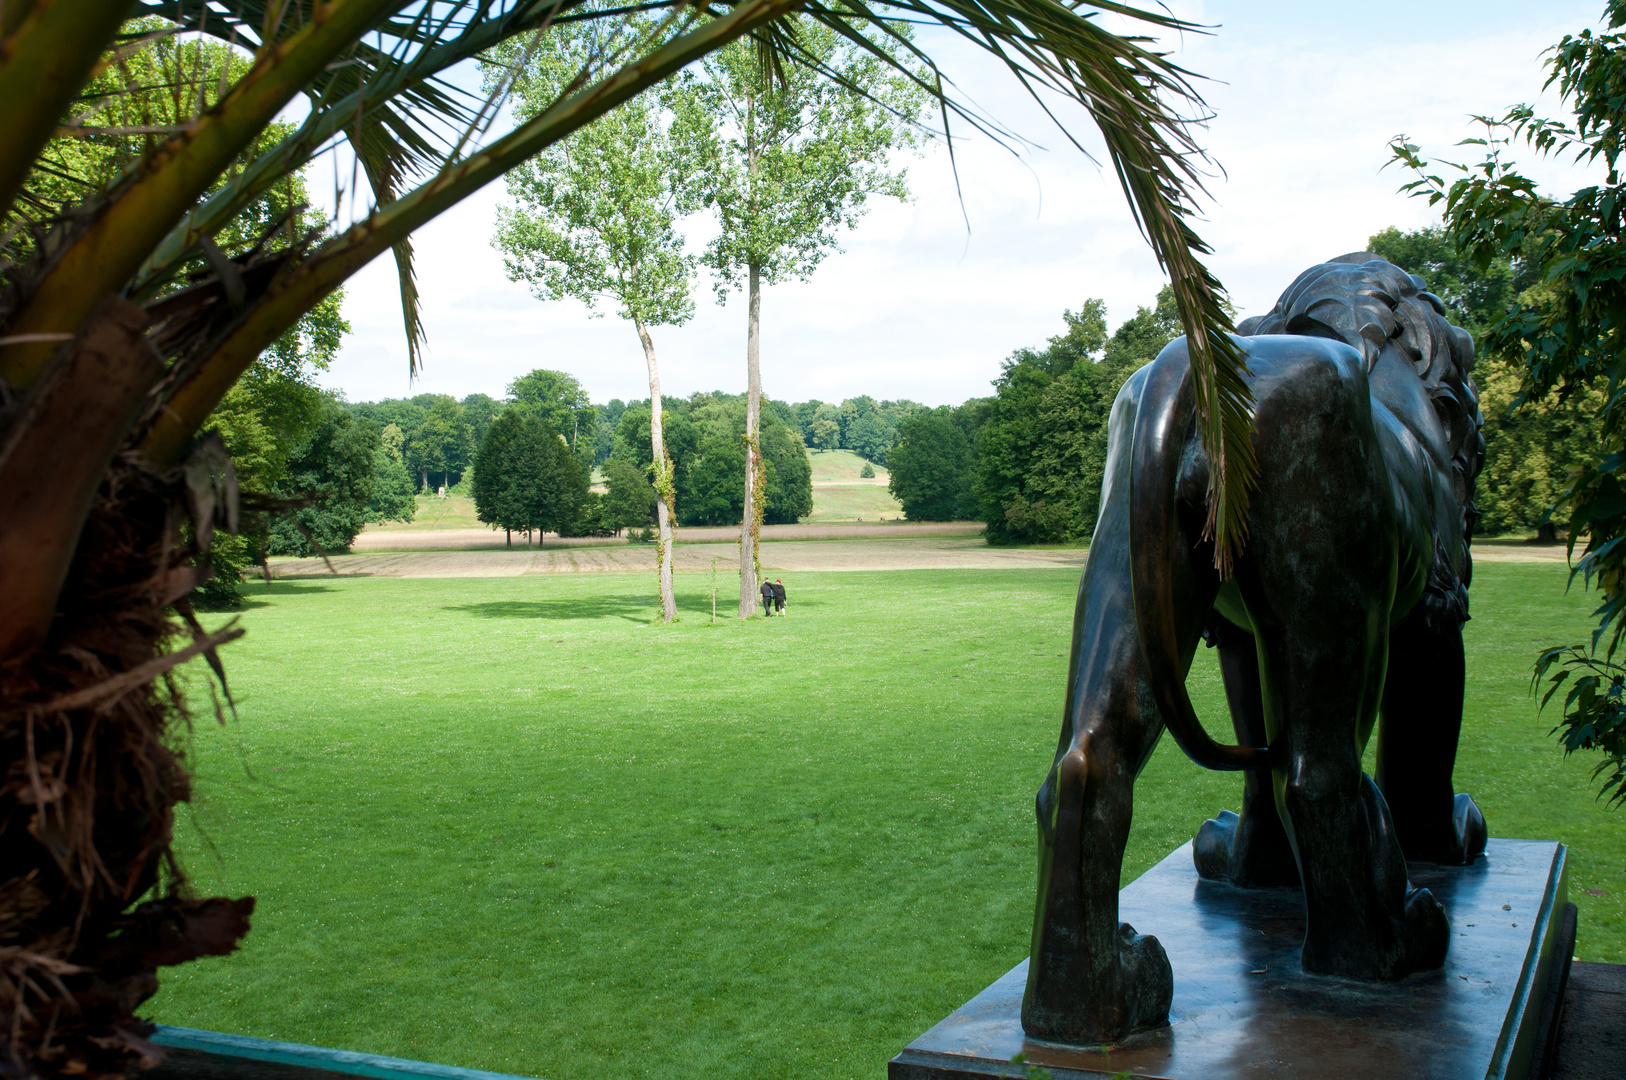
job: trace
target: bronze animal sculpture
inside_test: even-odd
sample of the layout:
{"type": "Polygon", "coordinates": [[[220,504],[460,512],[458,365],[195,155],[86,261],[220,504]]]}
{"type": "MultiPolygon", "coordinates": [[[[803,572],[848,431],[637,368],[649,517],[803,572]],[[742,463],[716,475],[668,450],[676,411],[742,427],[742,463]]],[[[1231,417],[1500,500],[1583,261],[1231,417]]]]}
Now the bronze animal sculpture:
{"type": "Polygon", "coordinates": [[[1451,778],[1460,726],[1473,483],[1483,457],[1470,336],[1447,322],[1443,305],[1420,280],[1366,252],[1314,266],[1299,276],[1269,315],[1239,325],[1255,402],[1254,444],[1260,466],[1245,549],[1223,581],[1204,533],[1208,464],[1196,434],[1185,341],[1179,338],[1127,382],[1113,405],[1100,515],[1078,595],[1064,721],[1054,763],[1037,797],[1040,855],[1035,926],[1021,1023],[1030,1036],[1077,1043],[1111,1041],[1166,1020],[1173,986],[1169,962],[1157,940],[1117,921],[1117,898],[1135,780],[1166,726],[1188,756],[1207,768],[1245,770],[1243,808],[1205,823],[1193,847],[1200,873],[1244,887],[1303,883],[1308,921],[1301,962],[1309,973],[1389,980],[1442,965],[1450,933],[1445,911],[1427,890],[1410,888],[1405,859],[1465,863],[1484,850],[1485,822],[1468,795],[1453,795],[1451,778]],[[1239,746],[1218,746],[1202,729],[1184,687],[1185,675],[1202,638],[1217,646],[1239,746]],[[1379,732],[1377,782],[1361,773],[1361,754],[1376,724],[1379,732]]]}

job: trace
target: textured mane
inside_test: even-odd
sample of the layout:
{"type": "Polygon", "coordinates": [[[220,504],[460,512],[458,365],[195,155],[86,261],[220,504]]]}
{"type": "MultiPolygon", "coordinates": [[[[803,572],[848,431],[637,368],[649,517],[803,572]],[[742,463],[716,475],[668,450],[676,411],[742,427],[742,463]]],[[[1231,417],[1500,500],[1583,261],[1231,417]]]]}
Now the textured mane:
{"type": "Polygon", "coordinates": [[[1367,251],[1348,254],[1304,270],[1286,290],[1270,313],[1244,320],[1237,328],[1241,336],[1288,334],[1329,338],[1342,341],[1361,352],[1370,371],[1384,352],[1398,354],[1418,374],[1450,436],[1459,500],[1472,518],[1472,487],[1483,461],[1484,448],[1476,388],[1470,375],[1475,357],[1472,336],[1447,320],[1445,306],[1422,279],[1367,251]]]}
{"type": "Polygon", "coordinates": [[[1455,557],[1438,548],[1424,600],[1428,620],[1467,618],[1466,583],[1471,574],[1469,547],[1478,514],[1473,505],[1474,483],[1483,463],[1485,446],[1481,432],[1482,419],[1471,371],[1474,359],[1473,337],[1447,320],[1445,306],[1422,279],[1367,251],[1348,254],[1307,269],[1288,287],[1270,313],[1244,320],[1238,327],[1239,336],[1285,334],[1329,338],[1345,342],[1363,355],[1369,372],[1385,353],[1406,361],[1425,388],[1450,441],[1455,500],[1462,511],[1460,546],[1455,557]]]}

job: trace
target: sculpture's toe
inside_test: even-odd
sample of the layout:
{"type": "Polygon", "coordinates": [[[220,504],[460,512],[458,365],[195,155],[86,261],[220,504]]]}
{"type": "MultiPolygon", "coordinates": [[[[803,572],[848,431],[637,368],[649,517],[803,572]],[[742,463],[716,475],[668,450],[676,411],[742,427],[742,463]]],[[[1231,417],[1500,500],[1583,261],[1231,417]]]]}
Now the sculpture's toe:
{"type": "Polygon", "coordinates": [[[1138,935],[1130,924],[1122,923],[1119,928],[1120,940],[1119,952],[1123,975],[1127,1016],[1126,1033],[1157,1027],[1166,1023],[1173,993],[1172,967],[1162,946],[1154,936],[1138,935]]]}
{"type": "Polygon", "coordinates": [[[1468,864],[1485,851],[1488,833],[1485,817],[1468,793],[1459,793],[1455,796],[1453,811],[1453,828],[1455,841],[1452,855],[1454,864],[1468,864]]]}
{"type": "Polygon", "coordinates": [[[1449,921],[1441,904],[1427,888],[1413,888],[1407,893],[1402,934],[1405,947],[1404,969],[1395,973],[1396,978],[1410,972],[1432,970],[1443,965],[1450,939],[1449,921]]]}
{"type": "Polygon", "coordinates": [[[1239,818],[1237,814],[1228,810],[1222,810],[1217,817],[1204,822],[1193,841],[1193,857],[1196,869],[1201,877],[1212,880],[1228,880],[1230,876],[1230,860],[1239,818]]]}

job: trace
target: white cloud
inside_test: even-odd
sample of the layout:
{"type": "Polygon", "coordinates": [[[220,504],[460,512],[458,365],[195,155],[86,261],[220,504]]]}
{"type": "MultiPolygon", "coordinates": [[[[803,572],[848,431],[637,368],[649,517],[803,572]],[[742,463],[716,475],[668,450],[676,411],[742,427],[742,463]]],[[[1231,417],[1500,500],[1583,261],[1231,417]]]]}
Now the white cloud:
{"type": "MultiPolygon", "coordinates": [[[[1047,147],[1016,159],[984,138],[967,137],[955,147],[969,235],[946,154],[940,146],[909,164],[914,202],[881,201],[810,280],[767,288],[763,305],[763,371],[766,391],[783,400],[838,399],[858,393],[950,404],[986,392],[1003,356],[1060,331],[1062,310],[1100,296],[1115,324],[1152,300],[1163,281],[1113,179],[1067,144],[1005,73],[966,47],[950,45],[951,74],[989,114],[1047,147]]],[[[1201,233],[1216,249],[1210,263],[1244,314],[1265,310],[1297,272],[1313,262],[1364,246],[1367,235],[1389,225],[1416,227],[1433,219],[1426,205],[1395,190],[1409,177],[1385,166],[1388,140],[1403,131],[1434,154],[1473,153],[1451,144],[1473,133],[1465,118],[1541,95],[1540,50],[1597,18],[1597,3],[1549,3],[1539,14],[1516,4],[1440,2],[1423,5],[1181,4],[1176,11],[1199,22],[1223,24],[1213,36],[1187,35],[1178,61],[1212,80],[1199,85],[1215,114],[1203,141],[1226,172],[1214,179],[1201,233]]],[[[409,384],[392,259],[380,259],[350,281],[344,308],[355,329],[325,381],[358,401],[421,392],[501,394],[507,381],[537,366],[570,371],[598,400],[647,395],[641,351],[632,329],[612,316],[593,320],[579,304],[544,304],[507,279],[490,239],[495,208],[506,194],[496,183],[418,232],[415,241],[429,346],[422,378],[409,384]]],[[[737,296],[720,308],[701,281],[692,323],[655,330],[665,392],[678,395],[744,386],[744,305],[737,296]]],[[[1574,187],[1579,174],[1553,162],[1535,162],[1531,172],[1558,191],[1574,187]]],[[[707,229],[698,223],[690,243],[703,242],[707,229]]]]}

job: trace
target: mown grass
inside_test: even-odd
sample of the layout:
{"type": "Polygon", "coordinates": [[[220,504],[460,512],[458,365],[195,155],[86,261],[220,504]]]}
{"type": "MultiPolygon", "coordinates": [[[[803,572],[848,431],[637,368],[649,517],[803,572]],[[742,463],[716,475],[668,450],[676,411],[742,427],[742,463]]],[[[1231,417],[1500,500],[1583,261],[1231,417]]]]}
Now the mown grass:
{"type": "Polygon", "coordinates": [[[884,489],[890,476],[884,466],[874,465],[852,450],[834,450],[808,451],[811,468],[811,479],[814,484],[832,483],[837,484],[846,484],[863,482],[876,484],[884,489]],[[870,464],[876,476],[871,480],[866,480],[859,475],[866,464],[870,464]]]}
{"type": "Polygon", "coordinates": [[[420,494],[415,497],[417,507],[411,523],[389,522],[367,526],[366,532],[404,532],[455,529],[485,529],[489,528],[478,520],[472,495],[448,494],[445,498],[420,494]]]}
{"type": "MultiPolygon", "coordinates": [[[[704,575],[678,581],[683,622],[658,629],[645,576],[593,575],[495,579],[302,581],[250,587],[249,635],[226,656],[242,716],[225,730],[200,724],[192,751],[200,779],[180,844],[201,892],[258,895],[254,930],[240,954],[167,972],[149,1014],[166,1022],[546,1077],[878,1077],[892,1053],[1026,955],[1035,860],[1032,796],[1055,749],[1075,571],[1021,570],[799,574],[790,618],[708,625],[704,575]]],[[[1469,628],[1469,719],[1457,778],[1481,800],[1496,835],[1558,838],[1572,844],[1572,897],[1581,905],[1580,958],[1626,961],[1621,818],[1595,806],[1585,786],[1586,762],[1562,760],[1525,692],[1530,654],[1541,642],[1582,637],[1586,602],[1564,594],[1561,567],[1481,566],[1469,628]]],[[[1144,871],[1238,794],[1236,778],[1198,771],[1166,739],[1140,781],[1125,879],[1144,871]]],[[[1200,713],[1225,725],[1212,655],[1202,649],[1191,681],[1200,713]]]]}
{"type": "Polygon", "coordinates": [[[804,523],[816,524],[825,522],[903,520],[903,508],[884,486],[866,484],[814,486],[813,491],[813,512],[800,520],[804,523]]]}

